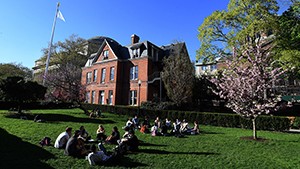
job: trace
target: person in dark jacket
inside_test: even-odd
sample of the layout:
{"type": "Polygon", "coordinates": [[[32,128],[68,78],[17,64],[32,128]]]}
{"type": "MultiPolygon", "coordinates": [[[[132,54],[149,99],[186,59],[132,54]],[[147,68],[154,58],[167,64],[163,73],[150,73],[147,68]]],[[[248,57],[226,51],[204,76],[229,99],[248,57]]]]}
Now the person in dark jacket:
{"type": "Polygon", "coordinates": [[[117,127],[115,126],[114,128],[113,126],[112,133],[111,135],[107,137],[106,142],[113,144],[117,144],[117,140],[121,139],[120,138],[120,134],[117,127]]]}

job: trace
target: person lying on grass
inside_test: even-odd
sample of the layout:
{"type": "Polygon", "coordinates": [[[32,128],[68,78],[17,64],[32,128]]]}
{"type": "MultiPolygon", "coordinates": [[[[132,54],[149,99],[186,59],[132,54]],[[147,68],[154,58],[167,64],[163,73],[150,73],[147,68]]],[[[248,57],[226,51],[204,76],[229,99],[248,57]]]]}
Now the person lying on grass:
{"type": "Polygon", "coordinates": [[[60,134],[57,138],[54,145],[55,148],[64,149],[66,146],[67,142],[71,136],[72,134],[72,129],[71,127],[67,127],[65,131],[60,134]]]}
{"type": "MultiPolygon", "coordinates": [[[[100,165],[110,165],[119,161],[122,156],[122,155],[119,151],[115,151],[111,154],[113,155],[107,155],[104,151],[99,148],[99,152],[97,149],[95,145],[94,144],[90,146],[91,152],[87,155],[87,159],[89,163],[91,166],[100,165]]],[[[103,146],[100,142],[99,145],[101,144],[103,146]]],[[[103,148],[105,149],[104,146],[103,148]]]]}

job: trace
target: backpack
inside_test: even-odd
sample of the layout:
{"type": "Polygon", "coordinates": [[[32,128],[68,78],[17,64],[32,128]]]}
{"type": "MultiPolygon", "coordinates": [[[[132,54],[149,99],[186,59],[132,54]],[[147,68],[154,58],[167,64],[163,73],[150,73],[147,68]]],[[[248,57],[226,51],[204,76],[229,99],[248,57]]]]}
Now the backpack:
{"type": "Polygon", "coordinates": [[[49,146],[51,141],[51,138],[47,137],[45,137],[38,143],[42,146],[49,146]]]}

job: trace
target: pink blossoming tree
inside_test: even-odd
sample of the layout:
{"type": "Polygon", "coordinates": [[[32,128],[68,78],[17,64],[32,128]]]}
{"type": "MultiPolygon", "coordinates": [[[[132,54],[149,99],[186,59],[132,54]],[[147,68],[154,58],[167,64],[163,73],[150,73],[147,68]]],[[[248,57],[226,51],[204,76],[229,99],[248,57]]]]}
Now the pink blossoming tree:
{"type": "Polygon", "coordinates": [[[66,102],[70,102],[74,104],[74,106],[76,106],[81,109],[87,114],[89,114],[88,110],[87,110],[83,107],[81,103],[84,102],[85,98],[85,86],[81,86],[81,68],[70,62],[68,63],[64,63],[59,65],[58,68],[54,69],[55,70],[50,71],[46,78],[46,87],[47,85],[49,92],[48,90],[47,98],[51,100],[56,100],[66,102]]]}
{"type": "Polygon", "coordinates": [[[218,89],[215,93],[227,100],[226,106],[231,109],[236,113],[248,119],[252,120],[253,126],[253,139],[257,139],[256,124],[255,122],[257,117],[262,114],[268,114],[273,111],[275,111],[279,108],[278,104],[280,101],[280,96],[276,96],[272,91],[272,86],[277,81],[284,71],[281,69],[273,66],[274,62],[270,55],[270,45],[264,45],[258,42],[255,46],[249,45],[243,53],[237,54],[233,51],[232,57],[226,59],[225,64],[225,68],[222,73],[221,77],[212,80],[212,82],[216,84],[218,89]]]}

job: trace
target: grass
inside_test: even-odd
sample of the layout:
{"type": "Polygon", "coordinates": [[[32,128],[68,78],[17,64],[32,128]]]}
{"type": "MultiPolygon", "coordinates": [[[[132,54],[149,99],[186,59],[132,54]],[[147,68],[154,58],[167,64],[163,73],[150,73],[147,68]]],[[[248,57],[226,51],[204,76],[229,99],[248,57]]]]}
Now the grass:
{"type": "MultiPolygon", "coordinates": [[[[202,134],[183,138],[167,137],[153,137],[148,134],[137,133],[138,138],[144,142],[140,147],[140,152],[126,155],[118,165],[110,166],[112,168],[300,168],[300,160],[299,156],[300,144],[300,135],[296,134],[264,131],[258,131],[258,136],[267,140],[259,141],[244,140],[239,138],[246,136],[251,136],[252,131],[234,128],[227,128],[208,126],[200,126],[202,134]]],[[[42,147],[37,144],[44,136],[49,136],[52,140],[52,145],[57,137],[68,125],[77,130],[83,124],[88,132],[95,138],[97,126],[102,123],[106,129],[108,135],[114,125],[120,128],[125,124],[127,117],[104,113],[105,118],[94,119],[90,119],[78,109],[64,109],[62,110],[33,110],[29,112],[33,115],[39,114],[48,121],[44,123],[35,123],[32,119],[24,120],[7,117],[12,114],[0,109],[0,144],[1,148],[0,159],[1,159],[0,168],[102,168],[105,166],[90,167],[87,161],[83,159],[75,159],[64,155],[62,150],[55,149],[51,146],[47,147],[42,147]]],[[[111,145],[106,145],[109,151],[114,147],[111,145]]]]}

